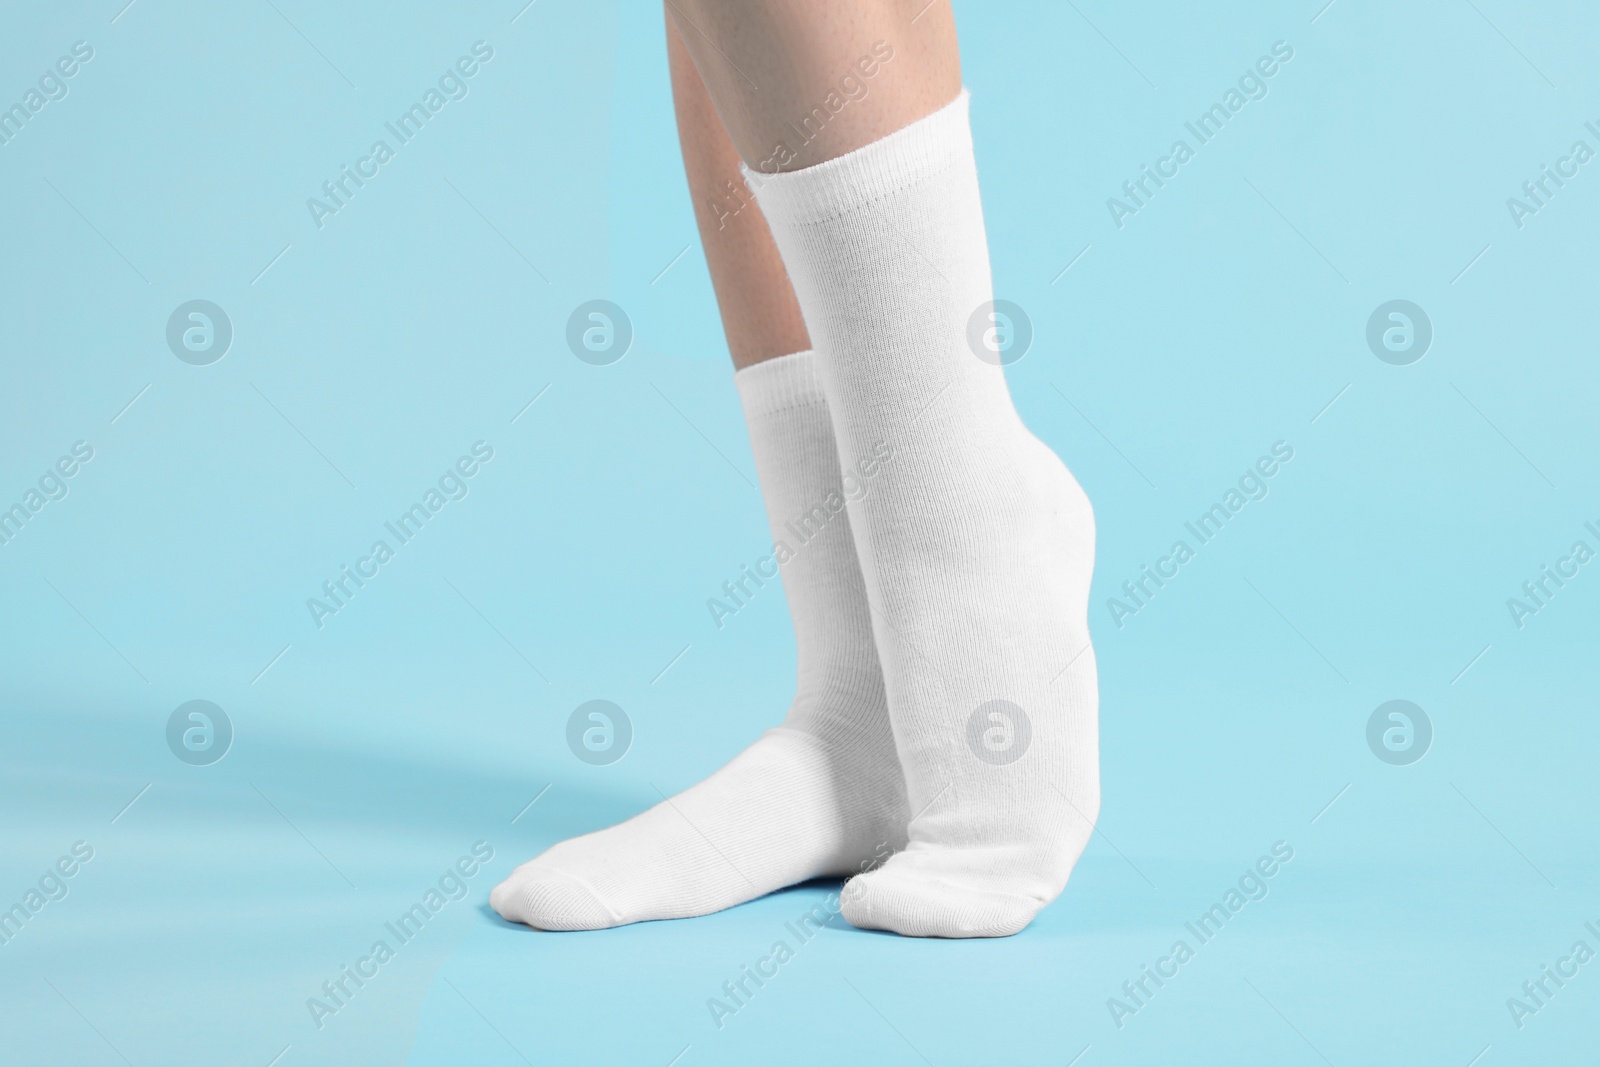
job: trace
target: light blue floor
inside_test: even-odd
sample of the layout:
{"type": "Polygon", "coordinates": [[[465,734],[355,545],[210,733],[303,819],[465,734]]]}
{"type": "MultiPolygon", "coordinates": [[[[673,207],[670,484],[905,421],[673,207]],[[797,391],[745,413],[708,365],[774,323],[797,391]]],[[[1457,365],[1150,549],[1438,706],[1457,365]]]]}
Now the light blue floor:
{"type": "Polygon", "coordinates": [[[0,272],[0,508],[31,508],[0,550],[0,907],[22,906],[0,946],[0,1064],[816,1064],[1576,1064],[1590,1060],[1600,1014],[1600,962],[1574,962],[1574,943],[1600,953],[1596,619],[1600,546],[1593,318],[1600,161],[1575,162],[1575,141],[1600,152],[1600,16],[1578,3],[1115,5],[958,4],[998,294],[1026,309],[1034,346],[1008,373],[1023,417],[1074,469],[1095,503],[1100,538],[1092,619],[1102,680],[1104,815],[1065,895],[1015,939],[945,944],[856,931],[836,918],[803,940],[790,928],[838,887],[810,884],[705,919],[561,936],[506,926],[484,904],[493,882],[553,841],[625,818],[713,771],[782,714],[793,686],[793,646],[781,591],[767,589],[718,629],[704,602],[768,547],[754,472],[676,152],[657,7],[543,0],[431,10],[254,3],[235,8],[101,0],[0,13],[0,105],[50,96],[0,148],[7,226],[0,272]],[[459,92],[319,226],[307,204],[481,41],[459,92]],[[475,473],[333,614],[306,606],[464,457],[475,473]],[[625,308],[635,336],[620,362],[595,367],[567,349],[568,315],[597,297],[625,308]],[[568,715],[593,698],[625,708],[634,737],[619,762],[590,766],[566,747],[568,715]],[[184,763],[168,745],[168,718],[193,699],[221,707],[233,734],[219,762],[184,763]],[[192,299],[220,306],[233,333],[223,358],[197,366],[168,347],[167,320],[192,299]],[[1414,701],[1432,726],[1424,757],[1397,765],[1368,745],[1368,718],[1387,700],[1414,701]],[[1186,529],[1280,441],[1294,456],[1203,545],[1186,529]],[[1393,299],[1419,306],[1433,334],[1422,356],[1368,346],[1368,319],[1393,299]],[[1186,130],[1280,42],[1283,59],[1204,145],[1186,130]],[[1277,846],[1292,852],[1208,940],[1188,929],[1277,846]],[[1107,204],[1181,138],[1193,156],[1131,215],[1107,204]],[[1195,555],[1131,614],[1110,604],[1182,538],[1195,555]],[[735,1000],[723,989],[782,942],[786,962],[735,1000]],[[1181,942],[1193,953],[1162,986],[1125,992],[1181,942]],[[433,890],[437,909],[403,941],[389,927],[433,890]],[[41,84],[80,40],[93,57],[41,84]]]}

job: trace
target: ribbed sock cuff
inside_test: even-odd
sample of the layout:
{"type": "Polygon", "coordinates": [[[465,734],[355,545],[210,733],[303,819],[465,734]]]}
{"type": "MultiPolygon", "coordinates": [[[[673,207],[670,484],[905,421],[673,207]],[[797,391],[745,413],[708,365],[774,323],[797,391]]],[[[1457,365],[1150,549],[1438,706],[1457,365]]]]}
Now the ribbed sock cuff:
{"type": "Polygon", "coordinates": [[[734,377],[747,419],[753,419],[794,407],[825,403],[825,397],[816,358],[808,350],[761,361],[736,372],[734,377]]]}
{"type": "Polygon", "coordinates": [[[776,212],[799,224],[835,217],[913,185],[972,156],[968,92],[964,87],[952,103],[874,142],[839,157],[794,171],[768,174],[741,167],[746,182],[765,211],[776,212]]]}

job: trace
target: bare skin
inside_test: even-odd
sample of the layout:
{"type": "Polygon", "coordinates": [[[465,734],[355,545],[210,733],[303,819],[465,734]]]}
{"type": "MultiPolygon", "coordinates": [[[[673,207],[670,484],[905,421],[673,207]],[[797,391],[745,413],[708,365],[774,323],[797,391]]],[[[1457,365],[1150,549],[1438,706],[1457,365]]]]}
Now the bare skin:
{"type": "Polygon", "coordinates": [[[810,347],[798,303],[765,221],[740,175],[740,161],[757,171],[792,170],[820,163],[867,145],[945,106],[960,92],[961,78],[954,21],[948,0],[936,0],[919,11],[919,0],[666,0],[668,49],[680,138],[691,195],[732,358],[736,369],[810,347]]]}
{"type": "Polygon", "coordinates": [[[739,370],[761,361],[805,350],[810,346],[801,311],[779,253],[765,221],[740,172],[741,161],[671,20],[667,25],[668,56],[679,135],[689,189],[733,364],[739,370]]]}

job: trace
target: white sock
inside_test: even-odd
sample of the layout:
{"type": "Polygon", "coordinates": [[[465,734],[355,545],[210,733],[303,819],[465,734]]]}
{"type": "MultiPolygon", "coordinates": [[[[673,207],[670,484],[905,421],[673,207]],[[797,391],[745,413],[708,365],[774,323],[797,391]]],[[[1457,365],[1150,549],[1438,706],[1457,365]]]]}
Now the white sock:
{"type": "Polygon", "coordinates": [[[505,918],[548,930],[597,929],[640,921],[706,915],[811,877],[857,873],[904,843],[908,811],[845,502],[845,489],[861,482],[843,480],[814,356],[809,351],[765,361],[736,374],[775,544],[798,647],[798,691],[787,717],[708,779],[620,825],[559,843],[515,871],[491,893],[490,904],[505,918]]]}
{"type": "Polygon", "coordinates": [[[810,168],[774,175],[746,173],[783,255],[817,353],[840,454],[846,468],[886,448],[891,455],[850,514],[867,588],[897,746],[913,812],[908,849],[845,887],[843,914],[855,925],[925,936],[1001,936],[1015,933],[1060,893],[1092,830],[1099,803],[1096,671],[1086,620],[1094,537],[1091,505],[1065,466],[1019,421],[998,362],[979,359],[969,341],[970,319],[993,295],[965,92],[947,107],[862,149],[810,168]]]}

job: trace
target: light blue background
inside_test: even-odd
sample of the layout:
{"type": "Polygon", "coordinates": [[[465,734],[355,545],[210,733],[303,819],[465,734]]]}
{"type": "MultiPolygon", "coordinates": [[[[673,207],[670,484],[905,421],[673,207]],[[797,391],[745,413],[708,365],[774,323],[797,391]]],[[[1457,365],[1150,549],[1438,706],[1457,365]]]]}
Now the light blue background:
{"type": "Polygon", "coordinates": [[[719,1031],[705,1002],[835,886],[807,885],[713,917],[576,936],[511,929],[483,906],[494,880],[553,841],[622,819],[711,772],[783,713],[793,682],[792,642],[781,593],[765,592],[718,631],[704,601],[767,545],[753,468],[678,159],[657,6],[548,0],[413,6],[97,1],[7,8],[0,18],[0,104],[9,105],[79,39],[95,56],[0,153],[7,226],[0,272],[0,505],[8,506],[79,439],[95,456],[0,554],[0,905],[10,905],[79,839],[95,856],[0,952],[0,1061],[80,1064],[608,1063],[998,1063],[1574,1063],[1595,1038],[1600,964],[1590,964],[1519,1031],[1505,1002],[1599,921],[1594,654],[1600,566],[1592,563],[1519,631],[1505,602],[1599,520],[1594,319],[1600,162],[1592,162],[1519,230],[1505,202],[1600,120],[1600,17],[1590,5],[1473,0],[1200,5],[958,4],[998,294],[1028,309],[1037,337],[1010,375],[1023,417],[1072,467],[1095,503],[1100,541],[1092,619],[1101,674],[1105,812],[1065,895],[1015,939],[951,944],[861,933],[836,919],[719,1031]],[[1295,458],[1145,609],[1118,629],[1105,604],[1279,439],[1295,458]],[[479,439],[495,459],[320,631],[304,604],[479,439]],[[479,839],[495,849],[487,868],[321,1030],[305,1005],[479,839]],[[304,204],[479,39],[495,58],[320,231],[304,204]],[[1278,840],[1295,859],[1121,1030],[1105,1004],[1278,840]],[[1295,58],[1121,230],[1105,204],[1280,39],[1295,58]],[[593,697],[623,705],[636,728],[632,751],[611,767],[580,764],[563,742],[567,714],[593,697]],[[564,346],[568,312],[595,296],[624,306],[637,336],[621,363],[586,366],[564,346]],[[192,768],[166,749],[166,717],[191,698],[219,703],[237,733],[222,762],[192,768]],[[1368,714],[1394,697],[1426,708],[1437,735],[1420,763],[1389,767],[1365,746],[1368,714]],[[225,307],[236,337],[220,363],[190,367],[165,347],[167,315],[196,297],[225,307]],[[1365,347],[1366,317],[1395,297],[1426,308],[1436,337],[1420,363],[1390,367],[1365,347]]]}

